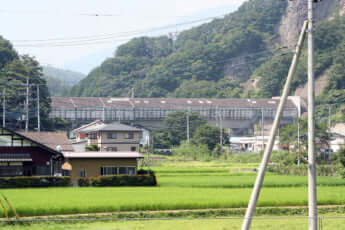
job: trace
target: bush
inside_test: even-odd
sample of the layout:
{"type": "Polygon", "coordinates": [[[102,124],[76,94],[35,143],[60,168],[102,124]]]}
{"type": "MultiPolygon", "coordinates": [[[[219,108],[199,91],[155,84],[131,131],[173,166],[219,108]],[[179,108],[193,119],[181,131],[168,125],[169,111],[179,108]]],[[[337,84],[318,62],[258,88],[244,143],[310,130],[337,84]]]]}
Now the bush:
{"type": "Polygon", "coordinates": [[[143,171],[147,171],[148,173],[140,175],[122,175],[106,176],[96,177],[84,178],[80,178],[78,181],[78,185],[83,187],[87,186],[102,187],[125,186],[153,186],[157,185],[157,180],[155,175],[153,171],[149,170],[141,170],[143,171]]]}
{"type": "Polygon", "coordinates": [[[57,177],[45,176],[42,176],[38,177],[12,177],[0,178],[0,188],[18,188],[37,187],[65,187],[70,185],[71,184],[70,177],[57,177]]]}

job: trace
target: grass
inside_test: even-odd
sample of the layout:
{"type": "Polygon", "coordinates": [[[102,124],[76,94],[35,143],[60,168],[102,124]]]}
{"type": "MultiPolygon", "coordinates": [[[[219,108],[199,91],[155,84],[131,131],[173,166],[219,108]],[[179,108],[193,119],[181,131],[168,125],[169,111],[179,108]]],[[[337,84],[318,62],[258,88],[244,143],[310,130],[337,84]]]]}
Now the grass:
{"type": "MultiPolygon", "coordinates": [[[[11,189],[2,191],[12,202],[21,216],[64,214],[122,211],[155,210],[196,209],[221,208],[237,208],[246,207],[248,202],[251,191],[251,188],[233,189],[194,188],[159,187],[155,188],[137,188],[59,188],[37,189],[11,189]]],[[[264,188],[259,199],[258,206],[301,206],[307,204],[307,187],[299,187],[297,188],[264,188]]],[[[320,187],[318,191],[318,204],[332,204],[341,205],[345,204],[345,187],[320,187]]]]}
{"type": "MultiPolygon", "coordinates": [[[[126,230],[130,229],[139,230],[161,230],[159,229],[169,230],[236,230],[240,229],[242,223],[242,219],[206,219],[202,220],[158,220],[136,221],[103,222],[81,223],[46,223],[27,225],[4,226],[0,229],[7,230],[39,230],[43,229],[48,230],[61,230],[70,229],[81,230],[79,229],[88,230],[126,230]]],[[[278,230],[307,229],[307,219],[271,219],[257,219],[253,221],[251,228],[253,230],[278,230]]],[[[337,219],[326,219],[323,220],[323,229],[328,230],[343,230],[345,225],[345,218],[337,219]]]]}
{"type": "MultiPolygon", "coordinates": [[[[165,187],[184,187],[207,188],[252,188],[256,178],[256,174],[252,173],[230,173],[226,174],[222,173],[200,173],[196,175],[194,173],[168,174],[162,173],[158,174],[159,182],[160,186],[165,187]]],[[[264,183],[264,187],[296,187],[307,186],[307,177],[299,176],[268,175],[265,179],[264,183]]],[[[340,178],[334,177],[318,177],[317,184],[320,186],[345,186],[345,180],[340,178]]]]}
{"type": "MultiPolygon", "coordinates": [[[[55,188],[33,189],[5,189],[0,192],[7,196],[18,212],[22,216],[70,214],[105,212],[130,211],[161,210],[204,209],[223,208],[246,208],[256,176],[253,172],[234,172],[230,169],[236,168],[236,164],[213,162],[181,162],[169,161],[166,166],[152,167],[157,172],[159,187],[124,187],[102,188],[55,188]]],[[[298,206],[307,206],[307,178],[299,176],[288,176],[268,174],[264,182],[264,187],[260,196],[258,206],[263,207],[298,206]]],[[[318,177],[318,203],[326,205],[345,205],[345,180],[334,177],[318,177]]],[[[238,168],[253,167],[253,163],[240,163],[238,168]]],[[[0,209],[0,217],[4,215],[0,209]]],[[[280,213],[271,213],[275,215],[280,213]]]]}

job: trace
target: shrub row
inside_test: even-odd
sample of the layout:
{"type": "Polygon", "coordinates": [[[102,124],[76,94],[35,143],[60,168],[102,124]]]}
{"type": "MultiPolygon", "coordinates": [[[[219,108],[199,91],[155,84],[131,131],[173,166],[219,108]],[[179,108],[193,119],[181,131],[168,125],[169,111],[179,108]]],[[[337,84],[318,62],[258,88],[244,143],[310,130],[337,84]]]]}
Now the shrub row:
{"type": "MultiPolygon", "coordinates": [[[[269,165],[268,167],[268,171],[271,172],[286,175],[293,175],[304,176],[308,175],[308,170],[307,165],[303,164],[299,165],[290,165],[286,166],[278,165],[269,165]]],[[[339,168],[333,165],[318,165],[317,168],[317,175],[320,176],[336,176],[340,175],[339,168]]]]}
{"type": "Polygon", "coordinates": [[[12,177],[0,178],[0,188],[18,188],[37,187],[65,187],[70,185],[71,183],[70,177],[57,177],[45,176],[42,176],[38,177],[12,177]]]}
{"type": "Polygon", "coordinates": [[[97,177],[84,178],[80,178],[78,181],[78,185],[82,187],[90,186],[99,187],[103,187],[124,186],[153,186],[157,185],[157,182],[155,174],[153,173],[154,174],[138,175],[129,176],[127,175],[105,176],[97,177]]]}

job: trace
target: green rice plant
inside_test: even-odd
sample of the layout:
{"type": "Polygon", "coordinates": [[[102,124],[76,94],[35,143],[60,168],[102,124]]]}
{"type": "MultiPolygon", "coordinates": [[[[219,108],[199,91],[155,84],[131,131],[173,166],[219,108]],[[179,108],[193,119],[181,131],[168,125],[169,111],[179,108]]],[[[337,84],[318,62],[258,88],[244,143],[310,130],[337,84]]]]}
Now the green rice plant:
{"type": "Polygon", "coordinates": [[[16,210],[9,200],[7,198],[5,195],[1,194],[1,195],[7,204],[8,205],[15,216],[17,220],[18,218],[18,220],[20,219],[18,214],[16,210]]]}
{"type": "MultiPolygon", "coordinates": [[[[110,188],[87,188],[55,188],[33,189],[12,189],[4,190],[4,193],[11,201],[16,203],[16,210],[24,216],[66,214],[129,211],[162,210],[201,209],[243,208],[247,207],[252,188],[207,188],[147,187],[132,187],[110,188]]],[[[307,187],[267,187],[262,190],[258,203],[258,207],[304,206],[308,204],[307,193],[307,187]]],[[[334,187],[327,186],[318,188],[318,205],[345,205],[345,186],[334,187]]]]}
{"type": "Polygon", "coordinates": [[[0,197],[0,206],[2,207],[4,215],[4,216],[7,220],[9,218],[7,210],[4,204],[2,199],[0,197]]]}

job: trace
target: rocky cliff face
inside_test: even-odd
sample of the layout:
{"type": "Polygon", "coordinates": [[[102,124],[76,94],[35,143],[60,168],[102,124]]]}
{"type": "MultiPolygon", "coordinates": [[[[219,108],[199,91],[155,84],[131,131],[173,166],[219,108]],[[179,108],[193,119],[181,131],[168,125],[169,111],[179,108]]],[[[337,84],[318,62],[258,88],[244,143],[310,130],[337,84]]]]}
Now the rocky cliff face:
{"type": "MultiPolygon", "coordinates": [[[[307,19],[307,0],[295,0],[293,1],[288,1],[288,6],[280,24],[278,31],[280,35],[280,44],[287,47],[292,48],[296,45],[299,35],[301,29],[304,21],[307,19]]],[[[314,11],[314,18],[316,23],[325,19],[331,16],[333,10],[337,10],[336,8],[344,5],[345,0],[324,0],[319,3],[315,4],[314,11]]]]}

